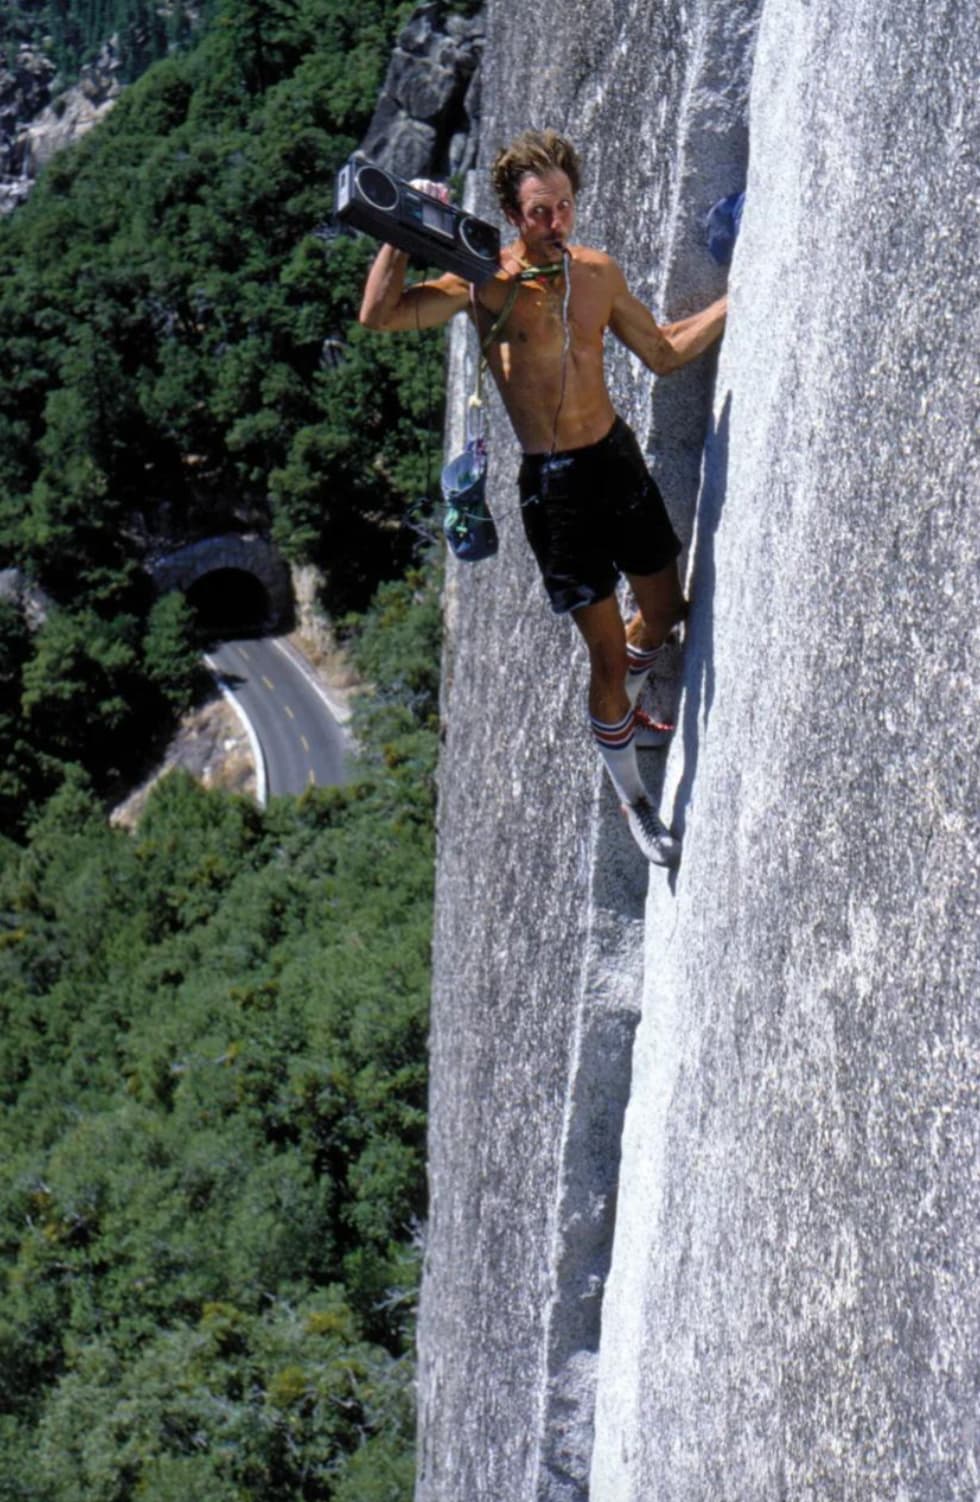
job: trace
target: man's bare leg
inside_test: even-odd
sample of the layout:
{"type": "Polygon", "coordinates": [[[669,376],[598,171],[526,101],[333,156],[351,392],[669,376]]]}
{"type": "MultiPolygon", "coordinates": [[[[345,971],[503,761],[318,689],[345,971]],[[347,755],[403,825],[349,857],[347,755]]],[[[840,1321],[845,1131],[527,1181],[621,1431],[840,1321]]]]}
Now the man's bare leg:
{"type": "MultiPolygon", "coordinates": [[[[676,564],[672,562],[668,567],[652,575],[628,577],[639,608],[627,627],[628,661],[626,688],[630,703],[637,704],[645,684],[674,625],[686,616],[688,608],[680,584],[676,564]]],[[[672,727],[652,722],[638,709],[638,745],[644,747],[664,745],[672,727]]]]}
{"type": "Polygon", "coordinates": [[[663,644],[673,626],[687,617],[688,603],[684,597],[675,561],[664,569],[651,575],[628,575],[628,580],[638,606],[638,611],[631,619],[626,631],[627,641],[633,646],[645,651],[653,650],[663,644]]]}
{"type": "Polygon", "coordinates": [[[688,615],[688,604],[684,597],[675,562],[653,575],[629,575],[628,579],[639,609],[626,628],[615,595],[571,613],[589,651],[590,661],[589,710],[594,719],[607,723],[617,722],[630,706],[625,687],[628,663],[626,643],[642,651],[653,651],[665,642],[673,626],[688,615]]]}
{"type": "Polygon", "coordinates": [[[583,606],[571,613],[588,649],[590,661],[589,712],[594,719],[607,723],[619,721],[630,706],[624,687],[627,667],[626,633],[621,613],[615,595],[594,604],[583,606]]]}
{"type": "Polygon", "coordinates": [[[661,822],[650,802],[639,770],[634,737],[634,710],[626,689],[627,661],[626,631],[615,595],[573,612],[573,617],[588,649],[590,660],[589,708],[592,732],[637,844],[651,863],[673,866],[680,857],[680,844],[661,822]]]}

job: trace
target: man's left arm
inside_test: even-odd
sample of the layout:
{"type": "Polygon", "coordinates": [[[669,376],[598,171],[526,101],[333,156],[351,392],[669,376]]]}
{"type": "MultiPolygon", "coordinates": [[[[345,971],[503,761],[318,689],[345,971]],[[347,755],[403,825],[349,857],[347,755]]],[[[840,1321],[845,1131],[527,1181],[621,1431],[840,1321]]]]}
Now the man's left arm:
{"type": "Polygon", "coordinates": [[[700,312],[670,324],[658,325],[649,310],[630,292],[620,269],[613,263],[613,293],[609,326],[612,332],[656,374],[666,375],[687,365],[716,343],[723,333],[727,312],[727,295],[720,298],[700,312]]]}

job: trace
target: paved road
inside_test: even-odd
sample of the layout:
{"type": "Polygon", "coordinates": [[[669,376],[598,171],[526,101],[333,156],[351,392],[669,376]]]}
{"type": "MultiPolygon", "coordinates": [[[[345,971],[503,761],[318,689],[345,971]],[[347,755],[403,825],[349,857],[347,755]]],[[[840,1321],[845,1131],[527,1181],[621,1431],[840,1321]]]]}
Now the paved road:
{"type": "Polygon", "coordinates": [[[279,644],[276,638],[251,638],[224,642],[213,648],[206,657],[251,723],[264,757],[267,795],[298,794],[311,785],[333,785],[346,781],[347,741],[343,730],[319,691],[297,664],[298,654],[279,644]]]}

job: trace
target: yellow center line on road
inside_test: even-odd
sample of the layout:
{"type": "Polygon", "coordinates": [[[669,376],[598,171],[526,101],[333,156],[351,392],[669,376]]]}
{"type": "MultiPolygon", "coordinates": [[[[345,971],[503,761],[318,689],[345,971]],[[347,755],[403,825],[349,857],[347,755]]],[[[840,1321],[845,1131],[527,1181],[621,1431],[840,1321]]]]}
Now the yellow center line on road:
{"type": "Polygon", "coordinates": [[[309,743],[305,735],[301,734],[300,738],[304,750],[309,754],[310,748],[309,743]]]}
{"type": "Polygon", "coordinates": [[[262,675],[262,683],[271,691],[275,691],[275,685],[266,675],[262,675]]]}
{"type": "Polygon", "coordinates": [[[290,706],[288,704],[284,705],[286,713],[290,719],[295,719],[295,715],[290,706]]]}
{"type": "Polygon", "coordinates": [[[309,767],[307,782],[308,780],[308,785],[313,786],[315,785],[315,774],[313,769],[309,767]]]}

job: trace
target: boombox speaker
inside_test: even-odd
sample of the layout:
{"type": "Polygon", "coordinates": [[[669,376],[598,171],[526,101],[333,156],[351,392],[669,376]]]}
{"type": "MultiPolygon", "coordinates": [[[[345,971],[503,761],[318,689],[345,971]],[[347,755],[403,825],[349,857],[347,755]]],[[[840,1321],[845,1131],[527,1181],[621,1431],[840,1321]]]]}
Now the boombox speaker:
{"type": "Polygon", "coordinates": [[[420,191],[362,157],[354,156],[342,167],[337,177],[334,217],[422,260],[426,264],[454,273],[478,285],[492,277],[499,267],[500,235],[494,226],[420,191]]]}

